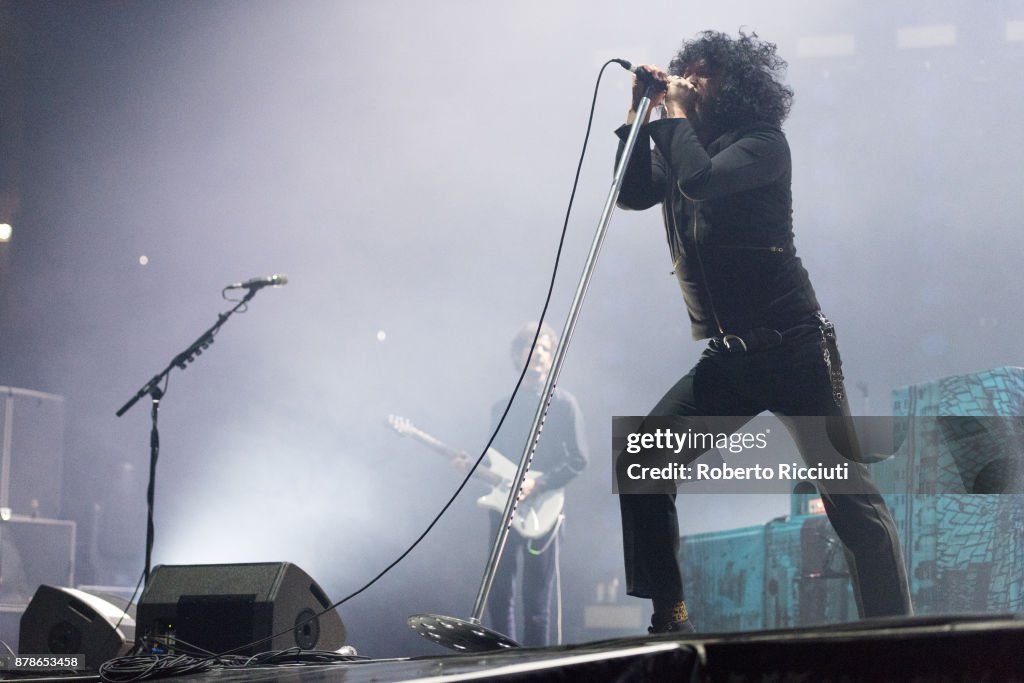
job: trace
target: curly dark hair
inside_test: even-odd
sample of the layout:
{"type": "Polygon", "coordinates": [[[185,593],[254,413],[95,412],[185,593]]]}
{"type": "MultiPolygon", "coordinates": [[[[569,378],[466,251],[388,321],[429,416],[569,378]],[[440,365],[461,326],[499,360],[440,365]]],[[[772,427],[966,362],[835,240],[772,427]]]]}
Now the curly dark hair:
{"type": "MultiPolygon", "coordinates": [[[[525,324],[519,331],[511,343],[510,350],[512,357],[516,363],[519,363],[521,357],[530,347],[537,333],[538,321],[532,321],[525,324]]],[[[540,334],[538,338],[542,336],[547,336],[551,339],[553,347],[558,345],[558,335],[552,327],[545,322],[541,326],[540,334]]]]}
{"type": "Polygon", "coordinates": [[[741,29],[738,39],[717,31],[706,31],[699,33],[697,38],[685,42],[670,63],[668,72],[679,77],[703,60],[709,72],[717,78],[717,94],[710,108],[716,127],[730,128],[756,122],[765,122],[779,126],[788,115],[793,101],[793,90],[782,82],[787,67],[787,62],[776,54],[777,45],[759,39],[756,33],[745,34],[741,29]]]}

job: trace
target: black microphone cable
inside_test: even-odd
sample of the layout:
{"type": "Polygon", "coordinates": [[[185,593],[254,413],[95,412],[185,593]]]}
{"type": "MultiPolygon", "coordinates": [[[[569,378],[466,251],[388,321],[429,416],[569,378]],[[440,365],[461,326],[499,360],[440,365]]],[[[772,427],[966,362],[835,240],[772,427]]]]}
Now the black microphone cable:
{"type": "MultiPolygon", "coordinates": [[[[600,85],[606,68],[613,63],[621,65],[622,60],[613,59],[604,63],[600,69],[595,84],[582,147],[576,169],[548,287],[534,337],[530,347],[530,352],[497,424],[482,451],[452,495],[417,538],[392,561],[362,586],[336,602],[291,628],[201,660],[190,660],[187,665],[188,669],[209,661],[214,661],[226,656],[260,645],[297,630],[328,612],[337,608],[368,590],[400,563],[427,537],[458,498],[487,454],[505,421],[526,376],[532,356],[551,302],[566,238],[568,226],[591,133],[600,85]]],[[[111,683],[123,683],[145,680],[160,670],[159,676],[173,675],[173,669],[140,667],[135,675],[108,677],[101,668],[102,679],[111,683]]],[[[111,660],[105,668],[111,672],[116,670],[116,660],[111,660]]],[[[145,625],[137,624],[137,628],[142,629],[145,625]]]]}

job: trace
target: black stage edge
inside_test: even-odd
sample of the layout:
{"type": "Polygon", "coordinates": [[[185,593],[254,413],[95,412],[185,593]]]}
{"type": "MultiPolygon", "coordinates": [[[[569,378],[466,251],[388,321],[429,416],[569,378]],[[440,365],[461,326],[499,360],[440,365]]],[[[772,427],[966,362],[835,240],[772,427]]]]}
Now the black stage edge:
{"type": "MultiPolygon", "coordinates": [[[[505,650],[489,654],[463,654],[297,667],[220,670],[165,680],[222,683],[245,681],[304,683],[364,683],[383,681],[447,682],[468,681],[534,682],[538,681],[734,683],[847,683],[859,681],[966,683],[1024,681],[1024,621],[1015,616],[924,617],[873,620],[839,626],[751,633],[693,635],[685,638],[669,635],[618,639],[573,646],[505,650]]],[[[62,679],[84,681],[85,677],[62,679]]]]}

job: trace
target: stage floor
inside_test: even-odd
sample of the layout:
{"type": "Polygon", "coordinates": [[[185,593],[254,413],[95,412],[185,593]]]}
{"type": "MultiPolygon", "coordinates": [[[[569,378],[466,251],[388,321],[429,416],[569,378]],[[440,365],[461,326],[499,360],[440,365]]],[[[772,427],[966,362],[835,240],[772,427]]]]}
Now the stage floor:
{"type": "MultiPolygon", "coordinates": [[[[444,654],[427,657],[356,661],[326,665],[295,665],[238,669],[218,668],[171,679],[199,683],[233,683],[241,681],[304,683],[365,683],[383,681],[695,681],[740,683],[749,681],[798,682],[901,681],[1024,681],[1024,621],[1012,616],[958,616],[873,620],[833,627],[736,634],[700,634],[687,637],[647,636],[548,648],[523,648],[484,654],[444,654]]],[[[94,681],[96,675],[60,678],[6,674],[4,679],[94,681]]]]}

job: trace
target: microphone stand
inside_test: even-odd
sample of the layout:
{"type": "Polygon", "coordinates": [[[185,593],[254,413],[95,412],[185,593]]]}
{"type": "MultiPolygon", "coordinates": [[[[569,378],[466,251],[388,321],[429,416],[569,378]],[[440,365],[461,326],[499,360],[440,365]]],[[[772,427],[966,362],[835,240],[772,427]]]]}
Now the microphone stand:
{"type": "Polygon", "coordinates": [[[448,648],[463,652],[483,652],[518,647],[518,643],[506,636],[481,625],[481,620],[514,517],[520,491],[531,464],[555,386],[597,261],[638,135],[639,130],[650,106],[655,85],[649,83],[640,102],[620,159],[615,171],[612,184],[574,297],[557,346],[548,375],[503,513],[505,524],[501,526],[494,541],[470,620],[434,614],[420,614],[409,616],[407,624],[421,635],[448,648]]]}
{"type": "Polygon", "coordinates": [[[216,323],[208,329],[184,351],[175,356],[165,368],[142,386],[116,413],[116,417],[121,417],[143,397],[149,395],[152,401],[151,418],[149,479],[147,489],[147,529],[143,578],[144,585],[148,585],[151,568],[151,559],[155,533],[153,518],[155,494],[155,479],[159,448],[158,414],[160,402],[165,394],[166,384],[163,389],[159,386],[176,366],[184,371],[190,363],[213,343],[215,335],[227,320],[254,297],[259,288],[250,288],[245,296],[228,312],[219,314],[216,323]]]}

